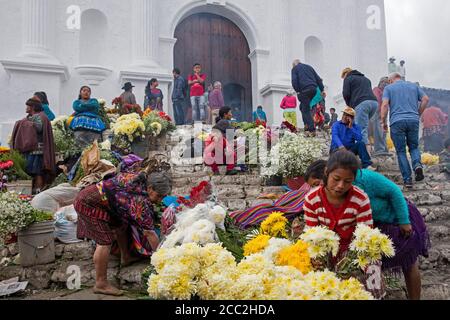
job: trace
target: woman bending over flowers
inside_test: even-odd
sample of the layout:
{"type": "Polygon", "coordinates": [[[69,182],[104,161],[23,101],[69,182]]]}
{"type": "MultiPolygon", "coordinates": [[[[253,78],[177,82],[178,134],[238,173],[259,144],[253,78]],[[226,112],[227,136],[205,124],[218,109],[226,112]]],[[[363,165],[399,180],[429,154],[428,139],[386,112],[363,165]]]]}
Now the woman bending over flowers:
{"type": "Polygon", "coordinates": [[[359,162],[355,155],[345,150],[334,153],[329,160],[326,168],[324,180],[324,185],[311,191],[306,197],[304,207],[306,228],[316,227],[322,225],[337,233],[341,237],[340,246],[340,256],[347,252],[357,225],[362,224],[373,227],[372,212],[369,198],[362,190],[352,185],[355,179],[359,169],[359,162]]]}
{"type": "Polygon", "coordinates": [[[358,174],[354,184],[364,190],[370,198],[375,226],[392,239],[396,253],[395,257],[383,259],[382,264],[384,270],[391,270],[401,268],[405,277],[409,300],[419,300],[421,295],[421,278],[418,261],[419,256],[428,256],[429,242],[429,236],[422,216],[415,205],[406,199],[400,189],[396,184],[380,174],[369,170],[362,170],[358,174]]]}
{"type": "Polygon", "coordinates": [[[171,192],[171,182],[169,177],[162,173],[154,173],[148,176],[144,174],[122,173],[114,177],[82,190],[77,198],[74,205],[79,217],[77,235],[79,239],[90,239],[95,241],[97,246],[94,256],[96,275],[95,293],[118,296],[124,293],[110,285],[107,280],[108,260],[113,242],[117,241],[121,256],[121,266],[127,266],[136,261],[130,251],[130,241],[133,248],[139,255],[148,257],[156,250],[159,244],[159,237],[154,226],[155,213],[152,205],[161,203],[162,199],[171,192]]]}

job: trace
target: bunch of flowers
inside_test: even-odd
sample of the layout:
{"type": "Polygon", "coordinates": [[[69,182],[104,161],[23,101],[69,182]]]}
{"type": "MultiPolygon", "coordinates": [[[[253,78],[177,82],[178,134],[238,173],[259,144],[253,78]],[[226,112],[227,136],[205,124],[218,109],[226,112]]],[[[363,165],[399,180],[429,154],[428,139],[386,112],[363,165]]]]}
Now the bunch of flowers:
{"type": "Polygon", "coordinates": [[[269,246],[269,241],[271,240],[271,236],[265,235],[260,234],[251,240],[247,242],[244,246],[244,256],[249,256],[253,254],[261,253],[263,251],[269,246]]]}
{"type": "Polygon", "coordinates": [[[299,270],[303,274],[307,274],[312,271],[311,260],[308,251],[308,244],[300,240],[296,243],[282,249],[276,254],[276,265],[283,266],[290,266],[294,267],[299,270]]]}
{"type": "MultiPolygon", "coordinates": [[[[212,191],[212,185],[207,181],[202,181],[199,185],[191,189],[189,196],[189,198],[187,199],[183,197],[179,197],[177,200],[179,203],[185,207],[189,208],[193,208],[200,204],[202,204],[208,201],[211,197],[213,192],[212,191]]],[[[180,205],[179,210],[183,209],[180,205]]]]}
{"type": "Polygon", "coordinates": [[[8,160],[4,162],[1,162],[0,160],[0,170],[7,170],[13,167],[14,166],[14,162],[12,160],[8,160]]]}
{"type": "Polygon", "coordinates": [[[151,262],[156,272],[149,277],[148,284],[148,294],[152,299],[186,300],[196,298],[204,300],[325,300],[329,299],[368,300],[372,299],[371,295],[365,291],[358,281],[353,279],[342,281],[330,272],[320,273],[312,272],[305,276],[295,268],[287,266],[277,266],[261,254],[255,254],[247,257],[238,264],[230,253],[219,244],[209,244],[204,247],[194,244],[186,244],[179,247],[168,249],[160,249],[153,256],[151,262]]]}
{"type": "Polygon", "coordinates": [[[429,166],[431,166],[439,164],[440,159],[439,155],[433,155],[428,153],[424,153],[423,155],[422,153],[422,158],[421,162],[426,165],[429,166]]]}
{"type": "Polygon", "coordinates": [[[124,102],[121,97],[116,97],[112,102],[115,111],[113,112],[122,115],[120,116],[135,113],[139,114],[141,118],[143,115],[142,109],[140,105],[136,104],[124,104],[124,102]]]}
{"type": "Polygon", "coordinates": [[[2,146],[0,146],[0,154],[5,153],[10,151],[10,148],[2,146]]]}
{"type": "Polygon", "coordinates": [[[286,227],[287,229],[288,220],[283,213],[279,212],[274,212],[265,220],[263,222],[260,227],[260,232],[271,237],[282,238],[287,238],[287,234],[286,227]]]}
{"type": "Polygon", "coordinates": [[[145,129],[144,123],[142,121],[139,115],[135,113],[131,113],[133,114],[124,115],[119,118],[112,128],[114,135],[121,136],[127,138],[129,143],[132,143],[136,138],[140,138],[143,136],[145,129]]]}
{"type": "Polygon", "coordinates": [[[67,159],[81,154],[82,151],[75,142],[74,135],[73,131],[69,129],[68,120],[70,119],[66,116],[61,116],[52,121],[53,136],[54,137],[56,152],[62,155],[64,159],[67,159]]]}
{"type": "Polygon", "coordinates": [[[205,244],[218,242],[218,236],[216,232],[216,228],[225,229],[224,224],[226,214],[226,210],[219,206],[214,205],[211,201],[207,203],[198,205],[195,208],[184,211],[177,216],[173,231],[171,232],[163,242],[161,246],[163,248],[172,248],[179,245],[189,243],[197,243],[205,245],[205,244]]]}
{"type": "Polygon", "coordinates": [[[0,193],[0,245],[9,236],[16,233],[21,230],[36,222],[41,222],[49,219],[51,215],[35,209],[27,201],[23,201],[16,193],[8,192],[0,193]]]}
{"type": "Polygon", "coordinates": [[[314,259],[319,259],[326,258],[330,254],[334,257],[336,257],[338,253],[340,240],[339,236],[334,232],[324,227],[320,226],[318,227],[310,228],[305,231],[300,237],[300,239],[309,245],[308,251],[311,258],[314,259]]]}
{"type": "MultiPolygon", "coordinates": [[[[26,165],[26,161],[23,155],[15,150],[11,150],[7,152],[0,153],[0,180],[2,180],[4,184],[8,181],[25,180],[32,180],[25,171],[26,165]]],[[[5,185],[2,186],[5,187],[5,185]]]]}
{"type": "Polygon", "coordinates": [[[390,258],[395,256],[395,250],[392,241],[378,229],[373,229],[364,225],[359,225],[354,232],[354,239],[350,246],[350,255],[352,255],[354,263],[360,268],[364,270],[368,265],[375,264],[381,261],[384,256],[390,258]]]}
{"type": "Polygon", "coordinates": [[[154,111],[147,109],[143,115],[143,119],[146,131],[155,137],[171,132],[176,130],[176,127],[173,122],[171,118],[166,113],[158,111],[154,111]]]}
{"type": "Polygon", "coordinates": [[[287,178],[296,178],[304,175],[308,167],[315,161],[321,157],[322,153],[322,144],[316,139],[308,139],[300,135],[298,135],[288,132],[286,132],[280,140],[279,144],[274,147],[266,159],[263,163],[263,169],[261,173],[265,176],[271,176],[280,175],[287,178]]]}

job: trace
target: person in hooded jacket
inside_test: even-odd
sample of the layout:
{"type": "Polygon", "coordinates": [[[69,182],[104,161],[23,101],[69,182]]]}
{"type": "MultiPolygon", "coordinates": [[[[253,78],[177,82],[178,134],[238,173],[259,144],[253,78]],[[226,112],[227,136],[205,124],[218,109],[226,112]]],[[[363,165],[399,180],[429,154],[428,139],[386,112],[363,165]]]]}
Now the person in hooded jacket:
{"type": "Polygon", "coordinates": [[[347,105],[354,109],[356,113],[355,123],[362,128],[363,142],[367,145],[369,144],[368,133],[370,120],[375,116],[378,108],[378,102],[376,96],[374,95],[371,82],[365,75],[358,71],[347,68],[343,70],[341,77],[344,79],[343,92],[343,96],[347,105]]]}

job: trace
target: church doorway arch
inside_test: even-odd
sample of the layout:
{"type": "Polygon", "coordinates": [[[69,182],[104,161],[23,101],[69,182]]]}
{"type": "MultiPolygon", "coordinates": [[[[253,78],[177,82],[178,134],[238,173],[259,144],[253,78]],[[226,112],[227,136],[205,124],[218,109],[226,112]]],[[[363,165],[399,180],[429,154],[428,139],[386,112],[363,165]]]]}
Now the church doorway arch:
{"type": "Polygon", "coordinates": [[[208,77],[206,86],[220,80],[224,89],[224,98],[227,105],[232,103],[240,108],[240,120],[251,120],[253,108],[252,103],[252,80],[251,63],[249,58],[250,50],[246,37],[237,25],[227,18],[211,13],[197,13],[187,17],[178,24],[175,31],[176,44],[174,50],[174,63],[181,71],[185,79],[192,71],[193,63],[200,63],[203,67],[203,71],[208,77]]]}

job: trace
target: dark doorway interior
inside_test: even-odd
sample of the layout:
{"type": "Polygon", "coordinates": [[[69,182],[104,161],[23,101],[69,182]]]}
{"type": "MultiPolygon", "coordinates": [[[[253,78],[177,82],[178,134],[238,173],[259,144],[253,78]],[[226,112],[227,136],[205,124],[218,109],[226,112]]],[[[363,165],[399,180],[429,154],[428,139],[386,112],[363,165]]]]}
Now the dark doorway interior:
{"type": "Polygon", "coordinates": [[[200,63],[203,67],[203,72],[208,76],[206,87],[215,81],[219,81],[223,84],[225,104],[238,109],[234,112],[239,121],[251,120],[253,108],[252,103],[251,63],[248,57],[250,53],[249,45],[242,31],[231,21],[221,16],[205,13],[191,15],[184,20],[176,27],[175,36],[177,40],[174,51],[174,65],[179,68],[185,78],[192,72],[193,63],[200,63]]]}

